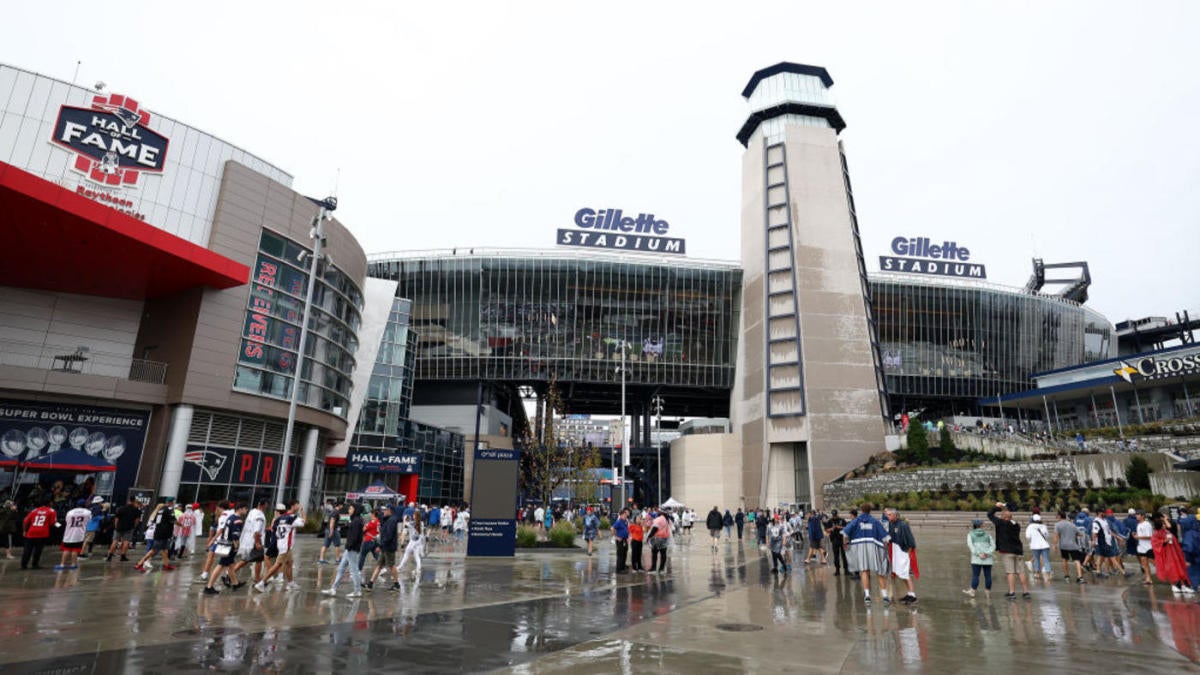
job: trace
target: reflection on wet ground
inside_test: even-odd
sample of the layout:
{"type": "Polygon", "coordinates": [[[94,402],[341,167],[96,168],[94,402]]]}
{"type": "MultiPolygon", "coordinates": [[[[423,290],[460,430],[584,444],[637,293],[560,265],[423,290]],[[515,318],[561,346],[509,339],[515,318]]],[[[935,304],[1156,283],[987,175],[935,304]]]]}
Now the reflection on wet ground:
{"type": "MultiPolygon", "coordinates": [[[[576,553],[525,553],[512,560],[468,560],[451,550],[433,550],[419,579],[403,577],[399,591],[384,590],[384,582],[361,598],[347,598],[348,582],[334,599],[315,592],[330,583],[334,568],[307,563],[297,568],[302,591],[288,592],[276,587],[261,595],[248,589],[206,597],[193,581],[201,562],[185,562],[179,571],[137,574],[129,564],[86,561],[78,572],[20,571],[12,560],[0,562],[0,672],[156,672],[196,670],[294,672],[360,671],[473,672],[501,669],[522,673],[690,672],[697,673],[804,671],[856,673],[885,670],[940,672],[1093,671],[1196,671],[1200,658],[1200,604],[1161,585],[1150,588],[1115,578],[1084,587],[1059,581],[1035,585],[1033,600],[1005,601],[999,578],[992,598],[967,599],[960,591],[969,577],[964,536],[940,531],[917,532],[921,556],[920,603],[914,607],[865,607],[858,584],[826,566],[798,566],[791,575],[772,576],[768,561],[752,543],[723,542],[716,554],[701,539],[675,547],[670,575],[615,574],[607,544],[595,558],[576,553]]],[[[304,539],[298,559],[313,561],[319,541],[304,539]]]]}

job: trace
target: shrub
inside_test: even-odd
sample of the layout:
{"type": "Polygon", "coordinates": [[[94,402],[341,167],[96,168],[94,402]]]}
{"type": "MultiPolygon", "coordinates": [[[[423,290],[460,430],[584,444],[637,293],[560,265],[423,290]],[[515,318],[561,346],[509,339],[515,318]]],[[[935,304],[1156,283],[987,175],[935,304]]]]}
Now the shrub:
{"type": "Polygon", "coordinates": [[[553,526],[549,532],[548,537],[552,545],[565,548],[574,546],[574,542],[577,535],[576,528],[569,522],[561,521],[553,526]]]}
{"type": "Polygon", "coordinates": [[[1127,483],[1131,488],[1148,490],[1150,487],[1149,475],[1151,471],[1147,462],[1143,457],[1138,456],[1134,456],[1127,466],[1125,473],[1127,483]]]}
{"type": "Polygon", "coordinates": [[[607,530],[611,528],[611,524],[610,520],[606,517],[599,518],[599,530],[607,530]]]}
{"type": "Polygon", "coordinates": [[[927,435],[922,425],[918,424],[910,424],[907,434],[907,443],[909,453],[914,461],[920,464],[929,464],[930,458],[927,435]]]}
{"type": "Polygon", "coordinates": [[[516,533],[516,547],[527,548],[535,547],[537,544],[537,532],[533,527],[525,525],[518,525],[516,533]]]}

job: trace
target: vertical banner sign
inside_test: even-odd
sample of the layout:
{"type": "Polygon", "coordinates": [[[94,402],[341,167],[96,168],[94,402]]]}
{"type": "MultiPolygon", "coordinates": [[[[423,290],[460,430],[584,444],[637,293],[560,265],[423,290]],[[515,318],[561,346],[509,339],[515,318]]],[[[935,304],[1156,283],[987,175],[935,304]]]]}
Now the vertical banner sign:
{"type": "Polygon", "coordinates": [[[518,490],[519,462],[519,450],[476,448],[474,455],[474,460],[467,555],[471,557],[512,557],[515,553],[516,517],[518,490]]]}

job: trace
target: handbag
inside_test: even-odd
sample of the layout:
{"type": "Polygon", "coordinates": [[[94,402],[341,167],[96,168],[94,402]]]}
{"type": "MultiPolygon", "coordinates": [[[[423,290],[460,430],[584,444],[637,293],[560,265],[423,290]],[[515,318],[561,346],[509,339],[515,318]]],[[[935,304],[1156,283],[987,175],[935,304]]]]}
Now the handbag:
{"type": "Polygon", "coordinates": [[[214,554],[219,557],[228,557],[232,552],[232,544],[229,542],[218,542],[214,547],[214,554]]]}

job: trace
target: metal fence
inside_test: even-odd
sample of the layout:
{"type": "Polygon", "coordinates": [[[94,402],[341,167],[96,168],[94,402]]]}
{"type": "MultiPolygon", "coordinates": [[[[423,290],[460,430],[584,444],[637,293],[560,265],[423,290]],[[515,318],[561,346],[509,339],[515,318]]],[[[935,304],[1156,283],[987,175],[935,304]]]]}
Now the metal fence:
{"type": "Polygon", "coordinates": [[[165,384],[168,364],[119,354],[94,351],[86,346],[69,347],[12,341],[0,341],[0,366],[15,366],[48,370],[66,373],[98,375],[154,384],[165,384]]]}

